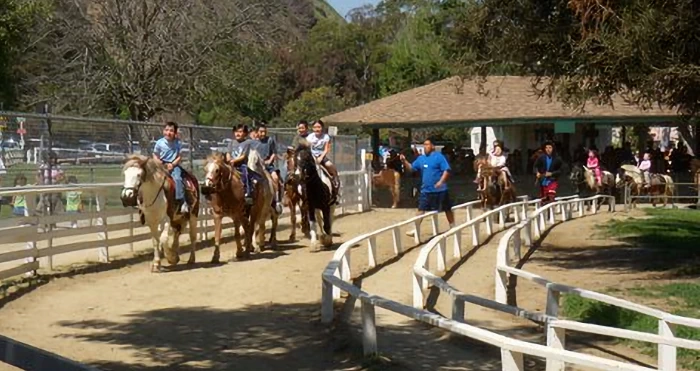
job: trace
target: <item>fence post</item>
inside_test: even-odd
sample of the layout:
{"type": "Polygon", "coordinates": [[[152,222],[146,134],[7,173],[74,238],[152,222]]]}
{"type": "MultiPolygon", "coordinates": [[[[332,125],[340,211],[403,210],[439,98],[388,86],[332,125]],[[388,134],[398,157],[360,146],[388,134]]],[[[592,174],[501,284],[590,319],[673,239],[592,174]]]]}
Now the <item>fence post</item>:
{"type": "Polygon", "coordinates": [[[513,351],[506,349],[501,349],[502,367],[502,371],[525,371],[524,365],[523,354],[513,351]]]}
{"type": "Polygon", "coordinates": [[[472,219],[472,206],[470,205],[468,205],[466,209],[466,222],[470,222],[472,219]]]}
{"type": "Polygon", "coordinates": [[[98,233],[98,240],[103,241],[103,247],[100,247],[98,251],[99,261],[104,262],[109,262],[108,238],[107,227],[107,221],[104,212],[106,205],[105,200],[105,196],[99,191],[95,192],[96,205],[96,209],[98,214],[96,224],[102,227],[98,233]]]}
{"type": "Polygon", "coordinates": [[[414,221],[414,241],[416,245],[419,245],[421,241],[420,238],[420,231],[421,219],[418,219],[414,221]]]}
{"type": "Polygon", "coordinates": [[[370,267],[374,267],[377,265],[376,258],[376,236],[371,236],[373,237],[368,238],[368,266],[370,267]]]}
{"type": "Polygon", "coordinates": [[[506,214],[502,208],[498,213],[499,219],[499,224],[500,230],[501,230],[505,229],[506,215],[506,214]]]}
{"type": "Polygon", "coordinates": [[[495,270],[495,300],[500,303],[507,304],[507,296],[508,274],[501,270],[497,266],[495,270]]]}
{"type": "MultiPolygon", "coordinates": [[[[403,251],[401,238],[400,229],[399,227],[395,227],[397,228],[392,229],[392,234],[393,238],[395,255],[400,255],[403,251]]],[[[350,251],[349,248],[348,251],[350,251]]]]}
{"type": "MultiPolygon", "coordinates": [[[[90,174],[90,183],[93,184],[95,183],[95,179],[94,168],[91,164],[89,168],[90,174]]],[[[93,199],[91,196],[89,199],[88,211],[90,214],[93,213],[93,199]]],[[[93,217],[89,218],[89,226],[93,226],[93,217]]]]}
{"type": "Polygon", "coordinates": [[[464,300],[462,300],[460,295],[453,295],[452,298],[452,320],[457,321],[455,322],[465,323],[465,304],[464,300]]]}
{"type": "Polygon", "coordinates": [[[365,356],[375,355],[378,351],[377,346],[377,342],[375,309],[373,304],[369,303],[362,299],[361,304],[361,309],[363,345],[363,352],[365,356]]]}
{"type": "Polygon", "coordinates": [[[437,270],[440,272],[444,272],[446,269],[446,243],[445,239],[441,238],[440,239],[437,248],[437,254],[436,258],[437,262],[437,270]]]}
{"type": "Polygon", "coordinates": [[[412,278],[413,296],[413,307],[419,309],[423,309],[423,305],[424,301],[422,289],[423,285],[423,278],[419,275],[413,271],[412,275],[413,279],[412,278]]]}
{"type": "Polygon", "coordinates": [[[525,234],[524,238],[525,240],[525,244],[528,248],[532,246],[532,221],[527,221],[527,222],[524,228],[525,234]]]}
{"type": "Polygon", "coordinates": [[[485,218],[486,229],[486,233],[489,237],[490,236],[493,234],[492,215],[492,213],[485,218]]]}
{"type": "Polygon", "coordinates": [[[472,243],[473,247],[477,247],[480,243],[479,239],[480,227],[479,229],[480,222],[476,222],[472,224],[472,243]]]}
{"type": "Polygon", "coordinates": [[[461,244],[462,246],[461,237],[461,230],[459,231],[453,235],[453,258],[459,259],[462,255],[461,254],[461,244]]]}
{"type": "Polygon", "coordinates": [[[436,213],[431,216],[431,223],[433,232],[433,236],[438,235],[439,231],[438,221],[439,219],[439,214],[436,213]]]}
{"type": "MultiPolygon", "coordinates": [[[[548,322],[546,325],[547,346],[556,349],[564,350],[566,341],[565,338],[565,329],[554,327],[548,322]]],[[[552,288],[551,284],[547,284],[546,315],[553,317],[558,317],[560,296],[560,292],[552,288]]],[[[564,371],[566,366],[565,362],[550,359],[546,359],[546,371],[564,371]]]]}
{"type": "Polygon", "coordinates": [[[341,278],[343,281],[350,282],[351,278],[351,249],[347,249],[345,254],[341,259],[340,264],[341,274],[341,278]]]}
{"type": "MultiPolygon", "coordinates": [[[[31,263],[37,260],[38,251],[37,246],[36,237],[38,233],[34,233],[31,241],[26,242],[25,249],[29,250],[33,250],[33,257],[29,257],[25,258],[25,263],[31,263]]],[[[36,210],[36,199],[35,195],[30,195],[25,197],[26,206],[24,212],[24,216],[27,218],[34,215],[34,210],[36,210]]],[[[31,277],[36,274],[36,270],[25,273],[27,277],[31,277]]],[[[30,222],[28,225],[34,225],[35,228],[34,231],[37,232],[37,225],[30,222]]]]}
{"type": "Polygon", "coordinates": [[[322,323],[329,323],[333,320],[334,314],[334,306],[333,289],[333,285],[327,281],[322,277],[322,300],[321,319],[322,323]]]}
{"type": "MultiPolygon", "coordinates": [[[[662,371],[676,371],[676,363],[677,352],[676,347],[670,345],[660,344],[658,346],[658,368],[662,371]]],[[[665,337],[670,338],[675,337],[673,325],[660,318],[658,323],[659,335],[665,337]]]]}

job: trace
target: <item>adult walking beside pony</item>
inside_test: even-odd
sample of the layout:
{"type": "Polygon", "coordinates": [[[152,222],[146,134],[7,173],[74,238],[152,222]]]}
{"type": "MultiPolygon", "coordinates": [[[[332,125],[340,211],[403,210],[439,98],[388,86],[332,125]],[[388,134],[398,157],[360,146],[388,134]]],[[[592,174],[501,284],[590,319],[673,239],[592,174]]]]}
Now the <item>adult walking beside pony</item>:
{"type": "Polygon", "coordinates": [[[560,174],[562,165],[563,164],[559,156],[554,153],[554,144],[550,141],[546,141],[543,146],[545,152],[536,159],[534,166],[537,179],[540,189],[540,197],[543,201],[543,204],[547,204],[554,201],[558,187],[558,178],[560,174]]]}
{"type": "MultiPolygon", "coordinates": [[[[452,211],[452,205],[449,195],[447,185],[447,180],[450,174],[451,168],[445,157],[440,153],[435,150],[434,143],[430,138],[424,141],[424,154],[415,159],[413,163],[409,163],[403,154],[399,156],[407,172],[420,171],[422,179],[418,209],[419,215],[425,212],[434,211],[445,212],[450,228],[454,227],[454,215],[452,211]]],[[[407,233],[412,236],[417,231],[412,231],[407,233]]]]}

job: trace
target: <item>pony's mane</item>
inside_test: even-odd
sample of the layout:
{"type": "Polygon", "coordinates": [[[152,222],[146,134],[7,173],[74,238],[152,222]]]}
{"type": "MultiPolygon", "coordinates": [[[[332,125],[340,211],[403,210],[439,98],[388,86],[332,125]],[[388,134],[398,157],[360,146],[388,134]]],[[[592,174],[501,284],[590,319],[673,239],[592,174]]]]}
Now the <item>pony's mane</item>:
{"type": "Polygon", "coordinates": [[[213,152],[207,156],[207,161],[209,162],[213,162],[217,164],[226,164],[226,156],[224,153],[216,151],[217,152],[213,152]]]}
{"type": "Polygon", "coordinates": [[[133,167],[137,167],[143,169],[145,173],[145,177],[152,179],[156,174],[167,175],[168,173],[164,166],[160,163],[156,162],[153,158],[141,155],[132,155],[127,157],[123,170],[124,172],[129,168],[133,167]]]}

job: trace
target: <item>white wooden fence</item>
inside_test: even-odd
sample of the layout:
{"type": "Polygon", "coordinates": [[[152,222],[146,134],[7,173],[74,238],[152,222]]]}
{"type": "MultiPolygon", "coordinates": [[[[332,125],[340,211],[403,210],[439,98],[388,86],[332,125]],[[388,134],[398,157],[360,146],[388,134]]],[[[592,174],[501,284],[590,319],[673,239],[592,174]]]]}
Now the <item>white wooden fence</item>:
{"type": "MultiPolygon", "coordinates": [[[[615,203],[613,196],[596,196],[592,198],[563,201],[537,209],[531,216],[510,229],[500,240],[497,255],[495,294],[496,301],[504,305],[507,301],[507,285],[509,276],[517,276],[542,286],[546,289],[546,305],[545,332],[548,346],[557,349],[564,349],[566,344],[566,330],[602,335],[657,344],[658,348],[658,370],[673,371],[677,370],[676,351],[678,347],[689,349],[700,350],[700,341],[681,339],[674,337],[674,326],[679,325],[700,328],[700,319],[690,318],[679,316],[597,292],[553,282],[541,276],[510,266],[511,258],[520,262],[522,246],[528,248],[550,227],[556,223],[555,206],[559,209],[561,223],[574,217],[573,210],[578,211],[578,216],[584,216],[584,205],[590,205],[591,211],[595,214],[598,199],[605,198],[609,199],[610,211],[614,210],[615,203]],[[658,335],[559,319],[560,297],[562,293],[579,296],[653,317],[658,320],[658,335]]],[[[566,362],[561,360],[547,359],[547,371],[565,371],[566,362]]]]}
{"type": "MultiPolygon", "coordinates": [[[[0,221],[0,264],[24,262],[0,271],[0,280],[24,274],[34,274],[40,267],[39,259],[43,258],[46,268],[53,269],[53,256],[83,250],[98,250],[97,259],[102,262],[109,262],[111,247],[128,245],[133,252],[134,244],[151,240],[149,229],[141,225],[135,209],[119,207],[110,209],[106,208],[108,193],[117,194],[114,190],[121,189],[122,183],[108,183],[104,184],[85,184],[29,187],[25,188],[0,188],[0,195],[7,197],[18,195],[26,196],[27,205],[24,217],[17,217],[0,221]],[[63,213],[44,216],[36,215],[31,211],[36,209],[36,195],[61,193],[70,191],[82,191],[86,195],[94,195],[96,211],[76,214],[63,213]],[[80,222],[79,228],[56,228],[55,224],[80,222]],[[15,248],[19,244],[24,244],[24,248],[15,248]],[[46,247],[38,248],[40,241],[46,247]]],[[[336,209],[336,213],[361,212],[370,210],[371,174],[364,170],[339,173],[343,189],[340,205],[336,209]]],[[[203,197],[199,221],[200,240],[207,240],[214,229],[211,210],[203,197]]],[[[227,229],[234,227],[231,221],[222,227],[227,229]]],[[[289,217],[287,208],[281,217],[289,217]]]]}
{"type": "MultiPolygon", "coordinates": [[[[555,223],[556,213],[560,213],[563,220],[571,219],[573,211],[577,211],[580,217],[584,214],[584,208],[589,205],[593,213],[597,212],[598,197],[583,200],[572,196],[558,199],[555,203],[536,209],[532,216],[527,215],[528,206],[532,204],[539,205],[540,200],[522,201],[492,210],[476,217],[472,217],[473,208],[477,201],[470,202],[454,207],[467,209],[467,221],[440,235],[437,232],[437,213],[427,213],[355,238],[341,245],[324,270],[322,276],[322,322],[327,323],[332,322],[334,315],[333,303],[342,290],[347,293],[353,307],[356,300],[360,300],[364,354],[370,355],[378,352],[375,307],[383,308],[431,325],[496,346],[501,349],[502,369],[509,371],[524,371],[523,354],[547,359],[547,371],[564,370],[564,365],[569,364],[603,370],[628,370],[633,371],[652,370],[645,367],[565,350],[563,338],[553,336],[562,334],[565,328],[580,331],[583,325],[587,332],[598,333],[605,331],[606,335],[650,341],[657,340],[662,344],[663,350],[673,346],[681,346],[696,349],[695,341],[668,338],[668,326],[664,327],[662,335],[636,333],[632,336],[630,331],[555,319],[554,305],[548,299],[548,310],[545,314],[526,311],[506,304],[505,291],[507,275],[502,275],[500,264],[497,271],[497,300],[491,300],[461,293],[428,270],[431,251],[435,251],[436,265],[439,271],[444,271],[447,265],[446,252],[448,240],[452,241],[452,256],[458,260],[462,255],[461,230],[472,228],[472,246],[479,245],[479,226],[483,225],[488,235],[495,234],[494,219],[498,214],[498,225],[500,230],[505,229],[506,217],[512,214],[516,224],[503,238],[508,241],[516,235],[513,231],[525,230],[525,239],[529,247],[533,240],[532,229],[538,239],[548,226],[555,223]],[[376,236],[382,233],[392,233],[394,255],[402,254],[401,227],[412,226],[419,232],[419,222],[429,217],[433,223],[433,238],[420,252],[412,277],[414,298],[413,307],[368,293],[351,283],[350,258],[351,247],[367,240],[369,261],[368,267],[376,266],[376,236]],[[464,323],[464,305],[465,301],[547,324],[548,334],[553,333],[546,346],[513,339],[464,323]],[[432,284],[451,295],[453,306],[451,319],[446,318],[423,310],[424,297],[422,291],[432,284]]],[[[666,322],[686,325],[693,324],[697,320],[666,315],[666,322]]],[[[567,292],[564,285],[549,285],[547,290],[567,292]]],[[[614,210],[614,200],[610,200],[610,210],[614,210]]],[[[517,270],[523,277],[531,274],[517,270]]],[[[598,297],[602,294],[596,293],[585,297],[598,297]]],[[[419,243],[420,239],[417,233],[414,242],[419,243]]],[[[581,293],[585,290],[570,288],[581,293]]],[[[501,243],[498,253],[502,256],[501,243]]],[[[520,237],[513,238],[520,243],[520,237]]],[[[520,246],[513,249],[519,252],[520,246]]],[[[650,308],[645,313],[652,313],[650,308]]]]}

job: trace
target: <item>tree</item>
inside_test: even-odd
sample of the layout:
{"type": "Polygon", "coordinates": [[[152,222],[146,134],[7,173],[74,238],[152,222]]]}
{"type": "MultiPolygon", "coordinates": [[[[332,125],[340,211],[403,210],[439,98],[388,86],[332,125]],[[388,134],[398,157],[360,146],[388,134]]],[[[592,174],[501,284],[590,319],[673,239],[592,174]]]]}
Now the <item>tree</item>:
{"type": "Polygon", "coordinates": [[[334,89],[327,87],[320,87],[307,92],[302,93],[300,97],[296,100],[289,102],[284,108],[281,115],[281,120],[284,125],[292,126],[302,118],[309,121],[319,119],[324,116],[339,112],[346,108],[346,105],[342,98],[336,95],[334,89]]]}
{"type": "MultiPolygon", "coordinates": [[[[700,112],[700,59],[699,28],[700,14],[695,3],[682,0],[673,0],[661,2],[650,0],[626,1],[594,0],[547,1],[537,0],[484,0],[471,2],[462,17],[471,21],[452,36],[460,37],[457,43],[465,54],[476,55],[479,62],[475,74],[486,75],[494,63],[505,63],[516,65],[521,72],[537,77],[534,82],[543,84],[540,92],[545,95],[558,97],[574,107],[583,107],[587,101],[610,105],[612,96],[617,94],[632,103],[647,107],[658,104],[677,111],[694,121],[700,112]]],[[[686,139],[697,147],[697,139],[686,124],[678,127],[686,139]]]]}
{"type": "Polygon", "coordinates": [[[272,45],[277,35],[285,30],[285,21],[279,19],[278,7],[270,0],[160,0],[129,1],[107,0],[59,0],[51,21],[41,24],[40,33],[48,36],[34,51],[36,61],[43,58],[47,62],[36,66],[37,78],[30,82],[31,99],[49,98],[60,111],[87,113],[125,107],[131,119],[147,120],[162,110],[189,111],[213,93],[209,87],[225,85],[220,79],[231,80],[232,66],[223,75],[220,62],[246,60],[250,45],[272,45]]]}
{"type": "Polygon", "coordinates": [[[381,70],[380,77],[380,90],[382,97],[420,86],[448,77],[450,73],[450,64],[443,53],[443,50],[434,31],[430,22],[429,9],[421,7],[405,18],[396,38],[389,47],[390,56],[381,70]]]}
{"type": "Polygon", "coordinates": [[[12,107],[17,95],[15,88],[18,78],[16,69],[18,64],[17,62],[21,57],[29,42],[31,33],[29,32],[39,16],[44,16],[46,9],[45,4],[38,1],[0,0],[0,103],[4,103],[6,109],[12,107]]]}

